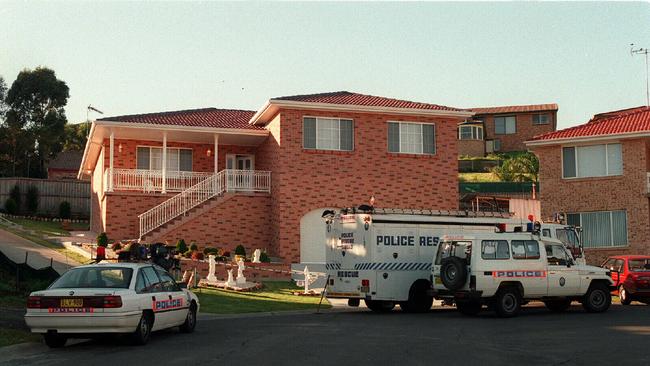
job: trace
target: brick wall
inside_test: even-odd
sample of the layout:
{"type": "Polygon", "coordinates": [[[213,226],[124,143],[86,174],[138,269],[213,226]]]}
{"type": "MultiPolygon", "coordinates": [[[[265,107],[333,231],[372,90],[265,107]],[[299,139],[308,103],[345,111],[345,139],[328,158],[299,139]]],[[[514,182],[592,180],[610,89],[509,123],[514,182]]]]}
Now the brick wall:
{"type": "Polygon", "coordinates": [[[252,253],[256,249],[270,251],[269,247],[271,232],[271,214],[270,209],[271,197],[265,194],[250,195],[246,194],[237,194],[217,205],[209,211],[184,224],[165,235],[163,239],[172,244],[183,238],[187,243],[194,242],[201,248],[210,247],[216,247],[232,252],[239,245],[243,245],[248,253],[252,253]]]}
{"type": "Polygon", "coordinates": [[[458,140],[458,155],[477,156],[481,156],[479,157],[485,156],[485,140],[458,140]]]}
{"type": "Polygon", "coordinates": [[[628,247],[612,249],[587,249],[587,259],[592,264],[600,264],[608,255],[629,254],[650,254],[650,243],[647,238],[650,237],[650,207],[647,193],[646,174],[648,170],[648,149],[646,140],[623,140],[623,175],[614,177],[568,179],[562,179],[561,146],[537,147],[533,150],[540,160],[540,184],[542,188],[540,195],[541,202],[542,218],[548,219],[556,212],[581,212],[611,210],[626,210],[628,222],[628,247]]]}
{"type": "Polygon", "coordinates": [[[556,131],[557,112],[548,112],[523,113],[490,115],[476,115],[475,117],[484,120],[484,132],[486,140],[497,139],[501,141],[501,147],[500,151],[504,152],[515,151],[523,151],[527,150],[524,141],[528,140],[537,135],[549,132],[556,131]],[[511,116],[516,115],[516,133],[512,134],[496,134],[495,129],[494,116],[511,116]],[[550,120],[548,124],[540,125],[533,125],[532,120],[533,114],[549,114],[550,120]]]}
{"type": "Polygon", "coordinates": [[[323,207],[342,207],[367,203],[370,196],[375,195],[377,207],[452,209],[458,208],[457,165],[457,125],[459,120],[451,118],[440,118],[326,111],[306,111],[285,109],[280,111],[280,126],[271,126],[271,135],[264,149],[271,150],[279,148],[279,160],[272,163],[280,166],[279,170],[273,172],[273,220],[278,232],[277,243],[274,247],[278,255],[288,262],[298,262],[300,257],[300,218],[309,211],[323,207]],[[350,118],[354,120],[354,152],[342,152],[305,150],[302,147],[302,131],[303,115],[316,116],[350,118]],[[388,153],[387,148],[388,120],[393,121],[432,122],[436,123],[436,155],[421,155],[388,153]]]}
{"type": "Polygon", "coordinates": [[[173,196],[174,194],[145,193],[137,192],[113,192],[104,194],[103,207],[105,214],[104,229],[110,239],[122,240],[125,239],[135,239],[139,237],[139,220],[138,215],[159,204],[165,200],[173,196]]]}

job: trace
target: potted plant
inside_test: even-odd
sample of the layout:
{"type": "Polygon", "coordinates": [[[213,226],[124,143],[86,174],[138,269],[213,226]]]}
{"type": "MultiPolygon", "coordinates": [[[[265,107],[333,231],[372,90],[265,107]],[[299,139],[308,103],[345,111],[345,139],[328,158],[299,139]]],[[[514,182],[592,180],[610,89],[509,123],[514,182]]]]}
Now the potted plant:
{"type": "Polygon", "coordinates": [[[243,261],[245,261],[246,251],[243,245],[238,245],[235,249],[235,256],[234,261],[237,262],[241,259],[243,261]]]}

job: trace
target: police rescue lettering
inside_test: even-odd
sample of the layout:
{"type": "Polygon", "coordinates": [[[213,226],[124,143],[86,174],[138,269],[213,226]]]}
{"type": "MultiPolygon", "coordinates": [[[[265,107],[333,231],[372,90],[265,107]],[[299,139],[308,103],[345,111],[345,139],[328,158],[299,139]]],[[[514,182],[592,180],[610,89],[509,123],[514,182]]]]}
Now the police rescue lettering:
{"type": "Polygon", "coordinates": [[[354,233],[352,232],[344,232],[346,233],[341,233],[340,240],[341,240],[341,244],[353,244],[354,242],[354,233]]]}
{"type": "Polygon", "coordinates": [[[175,309],[184,307],[183,306],[183,298],[179,298],[175,299],[157,300],[153,301],[153,311],[155,312],[175,309]]]}
{"type": "MultiPolygon", "coordinates": [[[[389,235],[378,235],[376,238],[377,245],[394,246],[415,246],[416,238],[415,236],[401,236],[397,235],[393,236],[389,235]]],[[[425,236],[420,236],[418,240],[419,246],[436,246],[439,241],[439,237],[425,236]]]]}

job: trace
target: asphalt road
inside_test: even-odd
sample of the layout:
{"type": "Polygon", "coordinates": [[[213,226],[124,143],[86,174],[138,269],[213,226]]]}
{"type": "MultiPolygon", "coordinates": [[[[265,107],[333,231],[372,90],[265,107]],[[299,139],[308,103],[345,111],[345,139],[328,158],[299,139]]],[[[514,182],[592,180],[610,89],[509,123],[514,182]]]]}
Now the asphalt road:
{"type": "Polygon", "coordinates": [[[154,334],[149,344],[143,347],[128,346],[115,339],[76,342],[61,349],[51,350],[41,344],[26,344],[0,349],[0,365],[111,365],[329,365],[481,365],[600,365],[625,364],[650,365],[650,306],[639,304],[627,307],[614,305],[604,314],[586,314],[577,303],[566,313],[554,315],[541,306],[527,306],[518,318],[500,320],[487,310],[477,317],[464,317],[451,308],[435,308],[426,314],[405,314],[397,310],[389,314],[377,314],[366,311],[200,319],[195,333],[187,335],[170,330],[154,334]]]}

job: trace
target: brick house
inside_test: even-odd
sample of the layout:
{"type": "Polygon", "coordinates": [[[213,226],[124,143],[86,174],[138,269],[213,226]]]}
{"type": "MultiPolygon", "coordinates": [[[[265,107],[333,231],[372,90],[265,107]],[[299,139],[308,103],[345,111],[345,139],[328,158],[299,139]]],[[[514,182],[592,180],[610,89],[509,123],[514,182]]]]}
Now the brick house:
{"type": "Polygon", "coordinates": [[[590,263],[599,264],[606,256],[618,254],[650,254],[650,207],[649,202],[650,184],[650,107],[639,107],[629,109],[598,114],[585,124],[534,137],[525,144],[537,155],[540,163],[541,209],[543,218],[549,219],[556,213],[565,213],[569,224],[578,225],[583,228],[582,237],[590,263]]]}
{"type": "Polygon", "coordinates": [[[104,231],[113,239],[140,238],[148,242],[180,239],[231,250],[240,243],[248,249],[263,248],[286,262],[319,263],[324,261],[325,252],[322,244],[325,233],[320,216],[324,208],[351,206],[367,202],[372,195],[380,207],[456,209],[458,204],[456,125],[473,114],[462,109],[346,92],[272,98],[258,111],[229,110],[212,108],[103,118],[93,122],[78,178],[88,177],[92,180],[91,229],[96,232],[104,231]]]}
{"type": "Polygon", "coordinates": [[[47,168],[47,179],[52,180],[72,179],[76,179],[79,169],[80,163],[82,159],[83,153],[82,151],[63,151],[47,163],[46,170],[47,168]]]}
{"type": "Polygon", "coordinates": [[[556,130],[558,104],[539,104],[535,105],[507,106],[472,108],[468,109],[475,113],[473,117],[459,124],[458,128],[459,150],[459,155],[480,156],[493,152],[503,152],[522,151],[527,150],[524,142],[538,135],[551,132],[556,130]]]}

